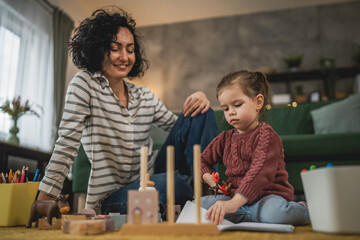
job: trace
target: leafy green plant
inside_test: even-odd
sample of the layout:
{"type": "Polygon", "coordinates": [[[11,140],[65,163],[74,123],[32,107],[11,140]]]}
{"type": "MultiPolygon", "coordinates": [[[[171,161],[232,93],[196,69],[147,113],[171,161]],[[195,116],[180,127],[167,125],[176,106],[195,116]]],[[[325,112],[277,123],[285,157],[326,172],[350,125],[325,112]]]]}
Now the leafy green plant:
{"type": "Polygon", "coordinates": [[[19,95],[18,97],[14,97],[14,98],[11,102],[8,100],[6,100],[4,104],[1,106],[0,107],[1,111],[8,114],[15,122],[23,115],[26,114],[32,114],[38,117],[40,117],[38,113],[32,109],[30,105],[28,99],[23,105],[21,102],[21,98],[19,95]]]}
{"type": "Polygon", "coordinates": [[[302,55],[294,55],[286,58],[284,58],[284,62],[285,62],[289,69],[294,68],[300,67],[300,66],[302,62],[302,55]]]}
{"type": "Polygon", "coordinates": [[[303,86],[304,85],[298,85],[294,88],[296,88],[296,95],[304,95],[303,86]]]}

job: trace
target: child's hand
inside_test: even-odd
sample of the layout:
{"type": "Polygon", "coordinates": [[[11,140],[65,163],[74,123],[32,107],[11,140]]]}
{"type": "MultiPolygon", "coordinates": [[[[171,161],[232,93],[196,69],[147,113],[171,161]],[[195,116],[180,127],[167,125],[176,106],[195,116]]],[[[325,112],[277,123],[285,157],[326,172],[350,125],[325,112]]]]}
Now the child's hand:
{"type": "Polygon", "coordinates": [[[218,201],[209,208],[206,215],[206,218],[212,220],[210,221],[216,224],[222,224],[223,219],[226,214],[233,213],[237,211],[237,209],[244,205],[248,200],[247,198],[240,194],[236,193],[234,197],[231,200],[227,201],[218,201]]]}
{"type": "Polygon", "coordinates": [[[230,187],[231,189],[232,183],[228,183],[228,184],[224,181],[222,181],[223,187],[222,185],[223,189],[227,192],[225,192],[220,189],[219,192],[224,194],[228,194],[230,187]]]}
{"type": "Polygon", "coordinates": [[[229,191],[230,187],[231,189],[232,183],[227,183],[224,181],[222,181],[223,186],[224,186],[226,191],[229,191]]]}
{"type": "Polygon", "coordinates": [[[206,216],[206,218],[212,220],[210,221],[216,224],[222,224],[224,217],[227,214],[235,212],[238,208],[236,205],[232,204],[231,200],[229,201],[218,201],[208,209],[206,216]]]}

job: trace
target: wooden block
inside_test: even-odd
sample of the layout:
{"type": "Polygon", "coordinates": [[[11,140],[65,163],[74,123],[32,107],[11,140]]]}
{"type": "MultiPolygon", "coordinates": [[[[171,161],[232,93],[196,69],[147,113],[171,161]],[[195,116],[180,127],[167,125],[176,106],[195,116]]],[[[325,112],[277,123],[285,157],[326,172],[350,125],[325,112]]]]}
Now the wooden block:
{"type": "Polygon", "coordinates": [[[115,229],[115,220],[113,219],[105,219],[105,230],[107,231],[111,231],[115,229]]]}
{"type": "Polygon", "coordinates": [[[52,225],[49,224],[47,218],[41,218],[40,220],[39,218],[38,229],[41,230],[48,230],[61,229],[61,223],[62,223],[61,219],[52,218],[52,225]]]}
{"type": "Polygon", "coordinates": [[[168,235],[166,236],[173,235],[177,236],[184,235],[216,235],[220,234],[220,232],[215,224],[210,223],[204,224],[174,224],[163,223],[159,224],[125,224],[119,232],[124,235],[148,235],[163,236],[168,235]]]}
{"type": "Polygon", "coordinates": [[[69,234],[76,235],[93,235],[101,233],[105,231],[106,231],[106,225],[105,220],[70,220],[69,223],[69,234]]]}
{"type": "Polygon", "coordinates": [[[80,215],[62,215],[62,221],[61,228],[64,233],[69,233],[70,229],[69,222],[72,220],[85,220],[87,219],[86,215],[82,215],[82,214],[80,215]]]}
{"type": "Polygon", "coordinates": [[[92,209],[82,209],[80,212],[80,214],[86,214],[87,216],[94,217],[96,216],[96,212],[92,209]]]}
{"type": "Polygon", "coordinates": [[[114,221],[114,228],[117,229],[121,229],[121,228],[125,223],[126,225],[127,219],[127,215],[114,215],[110,216],[114,221]]]}
{"type": "Polygon", "coordinates": [[[110,215],[98,215],[94,217],[93,220],[98,220],[98,219],[102,220],[106,219],[110,219],[110,215]]]}

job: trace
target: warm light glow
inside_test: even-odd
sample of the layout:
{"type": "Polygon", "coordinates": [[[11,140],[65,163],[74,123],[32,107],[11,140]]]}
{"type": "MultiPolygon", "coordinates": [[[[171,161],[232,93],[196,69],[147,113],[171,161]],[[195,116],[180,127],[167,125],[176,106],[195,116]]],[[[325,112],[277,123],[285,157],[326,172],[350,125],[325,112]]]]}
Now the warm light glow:
{"type": "Polygon", "coordinates": [[[267,110],[270,110],[272,108],[270,104],[267,104],[266,107],[267,110]]]}
{"type": "Polygon", "coordinates": [[[298,103],[297,105],[297,102],[293,101],[295,102],[292,102],[292,107],[297,107],[298,103]]]}

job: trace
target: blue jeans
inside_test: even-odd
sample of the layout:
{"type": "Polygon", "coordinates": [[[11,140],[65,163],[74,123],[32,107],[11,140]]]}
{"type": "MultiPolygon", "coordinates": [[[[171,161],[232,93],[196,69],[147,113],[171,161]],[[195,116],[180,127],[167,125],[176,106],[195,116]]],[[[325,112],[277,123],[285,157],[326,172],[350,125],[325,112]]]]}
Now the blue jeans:
{"type": "MultiPolygon", "coordinates": [[[[104,200],[101,204],[101,214],[107,214],[111,212],[118,212],[122,214],[127,214],[127,208],[128,190],[138,190],[139,186],[139,181],[135,181],[123,187],[116,191],[104,200]]],[[[175,194],[176,204],[184,205],[187,200],[193,200],[193,191],[191,186],[187,183],[188,177],[185,175],[180,175],[178,171],[175,171],[174,177],[175,179],[175,194]]],[[[162,217],[165,217],[166,203],[167,196],[166,195],[166,173],[162,173],[156,174],[150,177],[150,180],[155,182],[155,186],[159,193],[159,206],[162,217]]]]}
{"type": "MultiPolygon", "coordinates": [[[[245,205],[241,207],[234,213],[228,214],[224,218],[234,223],[245,222],[251,222],[274,223],[281,224],[304,225],[310,224],[310,220],[308,211],[307,207],[301,204],[297,203],[293,201],[288,201],[282,197],[277,195],[269,195],[264,197],[255,203],[251,205],[245,205]]],[[[212,195],[201,197],[201,199],[203,208],[208,209],[217,201],[227,201],[231,199],[231,196],[221,195],[214,196],[212,195]]]]}

